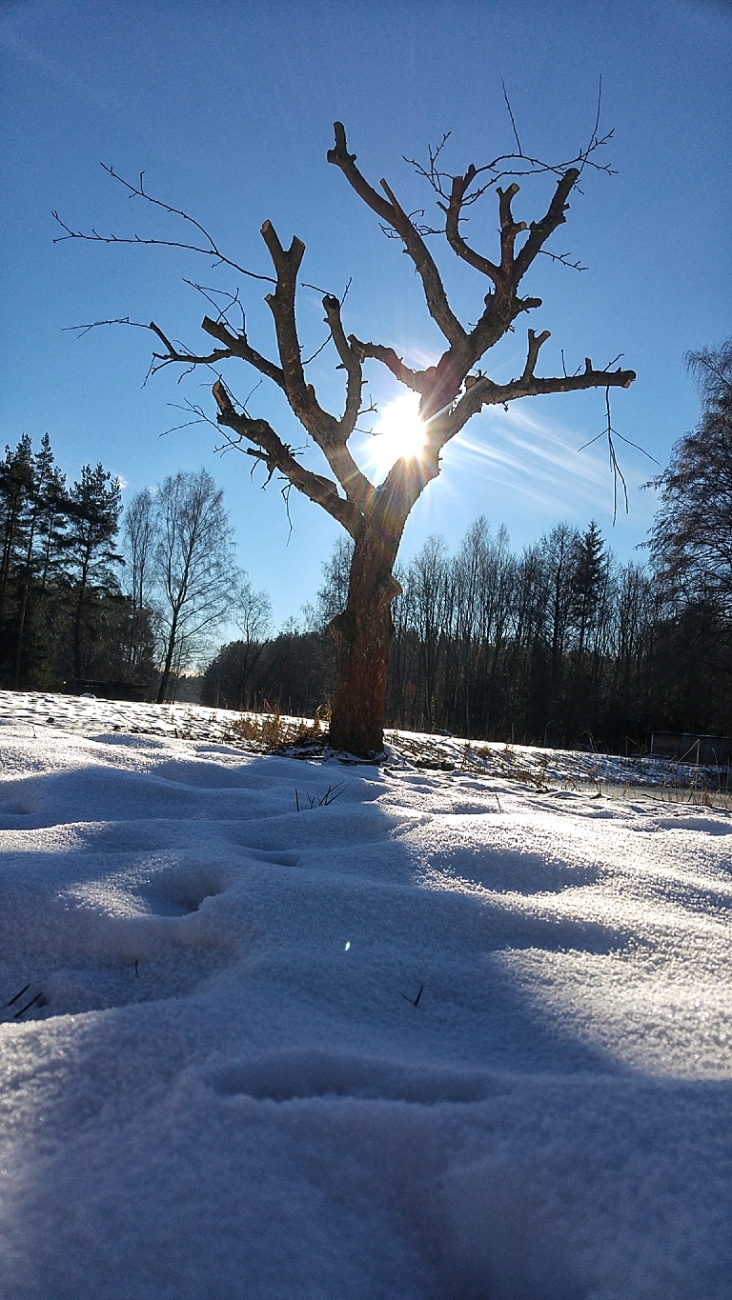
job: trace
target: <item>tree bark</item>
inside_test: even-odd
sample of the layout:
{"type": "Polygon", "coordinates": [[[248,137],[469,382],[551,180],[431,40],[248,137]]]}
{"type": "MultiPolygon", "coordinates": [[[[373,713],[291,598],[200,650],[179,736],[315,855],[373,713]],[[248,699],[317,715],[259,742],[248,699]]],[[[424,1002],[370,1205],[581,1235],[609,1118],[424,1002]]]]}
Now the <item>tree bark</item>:
{"type": "Polygon", "coordinates": [[[173,608],[171,626],[167,643],[166,656],[156,699],[156,703],[161,704],[165,703],[171,677],[173,657],[177,633],[179,608],[173,608]]]}
{"type": "Polygon", "coordinates": [[[25,624],[32,578],[33,546],[35,538],[37,519],[37,507],[35,508],[30,524],[25,559],[22,592],[18,619],[13,680],[13,689],[18,690],[20,685],[25,624]]]}
{"type": "Polygon", "coordinates": [[[90,561],[90,555],[87,547],[82,560],[77,600],[75,608],[73,630],[74,672],[77,682],[82,679],[82,623],[88,585],[90,561]]]}
{"type": "Polygon", "coordinates": [[[365,758],[375,758],[383,754],[383,736],[386,719],[386,692],[390,653],[394,631],[391,603],[401,589],[392,572],[394,559],[377,537],[365,530],[355,543],[346,608],[332,622],[329,629],[336,646],[336,681],[329,738],[332,747],[365,758]]]}

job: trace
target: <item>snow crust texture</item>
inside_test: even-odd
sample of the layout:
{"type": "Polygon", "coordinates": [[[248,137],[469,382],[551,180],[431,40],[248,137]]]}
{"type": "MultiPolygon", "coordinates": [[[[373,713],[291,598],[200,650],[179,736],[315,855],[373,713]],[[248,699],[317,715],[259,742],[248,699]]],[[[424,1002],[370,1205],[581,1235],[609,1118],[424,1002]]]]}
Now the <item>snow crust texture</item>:
{"type": "Polygon", "coordinates": [[[422,771],[406,763],[373,768],[254,755],[204,737],[138,733],[139,706],[0,693],[0,1296],[18,1300],[732,1300],[732,1043],[731,970],[732,816],[723,809],[661,802],[638,792],[602,799],[558,784],[544,790],[460,771],[422,771]]]}

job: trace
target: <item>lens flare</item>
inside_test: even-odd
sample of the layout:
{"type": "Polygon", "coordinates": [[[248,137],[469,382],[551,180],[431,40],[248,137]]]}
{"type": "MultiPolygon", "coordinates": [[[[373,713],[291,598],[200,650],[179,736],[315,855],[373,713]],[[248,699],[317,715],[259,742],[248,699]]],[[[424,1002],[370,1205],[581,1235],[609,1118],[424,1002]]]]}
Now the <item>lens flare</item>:
{"type": "Polygon", "coordinates": [[[385,475],[396,461],[402,458],[408,459],[421,457],[425,445],[426,427],[419,417],[419,395],[408,391],[385,405],[374,428],[374,434],[367,449],[368,457],[378,475],[385,475]]]}

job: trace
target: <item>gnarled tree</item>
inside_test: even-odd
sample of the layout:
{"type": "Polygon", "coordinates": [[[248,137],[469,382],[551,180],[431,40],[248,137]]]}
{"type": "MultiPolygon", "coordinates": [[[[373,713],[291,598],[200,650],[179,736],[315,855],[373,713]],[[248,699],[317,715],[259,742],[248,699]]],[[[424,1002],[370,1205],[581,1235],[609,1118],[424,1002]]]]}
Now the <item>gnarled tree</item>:
{"type": "MultiPolygon", "coordinates": [[[[218,422],[231,443],[248,451],[336,519],[354,540],[347,604],[330,625],[336,646],[336,681],[330,733],[331,745],[363,757],[380,754],[383,744],[387,671],[393,632],[391,605],[400,588],[392,573],[407,518],[425,486],[439,475],[441,451],[483,407],[534,395],[629,386],[635,377],[631,370],[596,369],[588,358],[579,373],[545,377],[536,374],[539,352],[550,333],[529,331],[526,359],[520,376],[501,384],[475,369],[482,357],[507,333],[522,314],[540,306],[542,300],[520,294],[523,279],[553,233],[564,223],[569,197],[600,141],[595,128],[589,147],[569,163],[548,167],[518,152],[454,176],[438,169],[439,149],[430,153],[429,168],[418,168],[436,191],[442,218],[439,230],[428,230],[407,213],[385,179],[377,190],[358,169],[342,124],[335,123],[335,142],[327,157],[391,235],[401,241],[421,281],[427,310],[443,337],[444,349],[436,364],[420,370],[409,367],[386,342],[363,341],[345,329],[342,301],[328,293],[321,300],[340,368],[345,372],[345,399],[342,415],[326,411],[306,377],[296,317],[296,295],[305,246],[297,236],[285,249],[269,220],[260,229],[273,266],[272,291],[265,295],[276,327],[277,359],[273,360],[253,348],[244,326],[235,329],[226,313],[204,318],[201,328],[220,345],[204,356],[182,351],[154,322],[150,326],[166,351],[154,354],[155,364],[216,365],[236,357],[282,390],[293,413],[323,455],[329,474],[313,472],[267,420],[255,417],[236,401],[220,377],[213,387],[218,422]],[[400,457],[379,485],[372,483],[356,462],[349,445],[363,407],[364,366],[371,361],[385,367],[403,386],[417,394],[424,435],[420,454],[400,457]],[[427,238],[441,233],[454,254],[488,282],[481,316],[470,328],[455,315],[427,238]],[[465,210],[492,187],[497,197],[500,231],[495,261],[468,244],[464,234],[465,210]],[[534,171],[547,172],[554,176],[554,192],[544,214],[528,225],[514,216],[513,204],[520,187],[514,179],[503,188],[497,182],[534,171]]],[[[208,244],[183,244],[231,266],[205,230],[195,222],[208,244]]],[[[139,187],[123,184],[146,199],[141,180],[139,187]]],[[[81,236],[65,225],[65,238],[81,236]]]]}

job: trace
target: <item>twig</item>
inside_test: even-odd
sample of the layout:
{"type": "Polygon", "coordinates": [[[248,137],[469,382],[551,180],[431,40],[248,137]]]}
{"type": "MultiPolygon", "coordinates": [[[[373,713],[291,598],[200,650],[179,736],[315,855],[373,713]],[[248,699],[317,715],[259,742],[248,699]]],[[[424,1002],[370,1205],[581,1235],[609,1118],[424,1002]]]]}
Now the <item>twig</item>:
{"type": "Polygon", "coordinates": [[[28,1010],[42,998],[43,994],[43,989],[37,995],[20,1010],[15,1013],[15,1019],[21,1018],[25,1013],[28,1010]]]}
{"type": "Polygon", "coordinates": [[[629,513],[629,501],[626,481],[619,464],[612,437],[618,438],[627,445],[632,446],[657,464],[660,463],[640,445],[627,438],[614,429],[611,423],[611,414],[609,394],[609,388],[605,388],[606,426],[596,435],[577,449],[581,451],[592,445],[601,438],[606,437],[608,444],[611,471],[613,475],[613,498],[614,502],[613,519],[614,527],[617,515],[617,489],[619,480],[622,486],[626,513],[629,513]]]}
{"type": "Polygon", "coordinates": [[[28,983],[12,998],[5,1004],[5,1007],[9,1007],[19,1000],[27,990],[32,986],[28,983]]]}
{"type": "Polygon", "coordinates": [[[505,82],[501,78],[501,83],[505,102],[509,115],[519,154],[524,154],[518,133],[514,116],[507,92],[505,82]]]}
{"type": "Polygon", "coordinates": [[[421,984],[418,992],[415,999],[413,999],[407,995],[401,994],[402,997],[415,1007],[419,1005],[420,1000],[425,987],[425,985],[421,984]]]}
{"type": "Polygon", "coordinates": [[[61,219],[57,211],[52,211],[52,216],[66,233],[52,241],[56,243],[71,239],[81,239],[91,242],[179,248],[213,258],[215,266],[225,265],[250,278],[273,284],[277,283],[272,276],[252,272],[235,262],[221,252],[209,231],[199,222],[184,211],[176,208],[148,194],[144,189],[144,170],[140,174],[137,186],[117,174],[112,166],[101,163],[103,170],[126,189],[130,198],[139,197],[170,215],[179,217],[199,232],[208,243],[207,247],[192,243],[167,239],[145,238],[135,235],[131,237],[105,236],[92,228],[91,232],[76,231],[61,219]]]}

